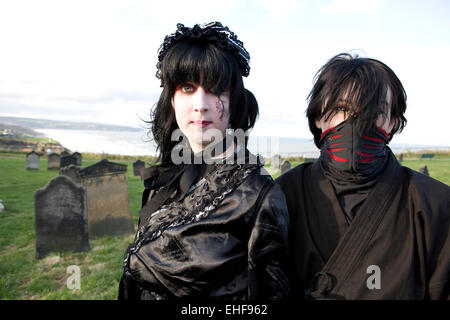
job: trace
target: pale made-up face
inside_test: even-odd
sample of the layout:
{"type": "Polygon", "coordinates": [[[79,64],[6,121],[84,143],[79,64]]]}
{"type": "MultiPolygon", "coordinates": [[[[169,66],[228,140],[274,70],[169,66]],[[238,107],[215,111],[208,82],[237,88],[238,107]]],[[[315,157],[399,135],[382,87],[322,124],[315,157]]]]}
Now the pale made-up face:
{"type": "Polygon", "coordinates": [[[229,90],[222,93],[219,96],[210,92],[201,86],[192,82],[188,82],[177,86],[175,93],[172,99],[172,106],[174,109],[177,123],[179,128],[188,139],[191,147],[194,153],[202,151],[207,145],[211,143],[211,136],[217,139],[218,133],[225,137],[225,133],[229,123],[230,114],[229,110],[230,106],[230,94],[229,90]]]}
{"type": "MultiPolygon", "coordinates": [[[[349,114],[342,110],[336,113],[332,116],[327,119],[327,116],[325,116],[315,122],[316,126],[323,132],[338,125],[349,118],[349,114]]],[[[391,121],[390,109],[391,101],[391,92],[388,88],[386,99],[386,103],[388,104],[387,113],[384,117],[380,115],[377,120],[376,125],[381,128],[389,134],[392,130],[394,126],[394,121],[391,121]]]]}

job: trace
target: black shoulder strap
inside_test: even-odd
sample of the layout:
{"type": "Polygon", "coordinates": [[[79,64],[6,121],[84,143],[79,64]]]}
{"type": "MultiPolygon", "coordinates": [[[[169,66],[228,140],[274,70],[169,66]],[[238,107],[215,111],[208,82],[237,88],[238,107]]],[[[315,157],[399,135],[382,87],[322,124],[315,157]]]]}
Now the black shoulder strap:
{"type": "Polygon", "coordinates": [[[168,176],[159,177],[155,183],[153,184],[152,188],[146,188],[143,193],[142,202],[142,207],[139,213],[139,228],[142,222],[146,221],[150,215],[162,206],[169,198],[174,190],[169,186],[184,172],[181,170],[173,176],[170,176],[170,181],[166,181],[168,176]],[[166,186],[156,193],[149,201],[149,197],[151,190],[155,190],[154,188],[161,184],[161,178],[166,186]]]}
{"type": "Polygon", "coordinates": [[[360,209],[362,214],[358,214],[353,221],[331,256],[326,263],[322,270],[314,276],[313,283],[306,293],[307,298],[324,298],[328,293],[332,294],[336,294],[345,283],[347,279],[356,266],[361,260],[365,253],[373,235],[382,221],[391,204],[396,193],[401,189],[402,181],[402,171],[397,161],[393,160],[393,154],[391,154],[385,169],[380,179],[360,209]]]}

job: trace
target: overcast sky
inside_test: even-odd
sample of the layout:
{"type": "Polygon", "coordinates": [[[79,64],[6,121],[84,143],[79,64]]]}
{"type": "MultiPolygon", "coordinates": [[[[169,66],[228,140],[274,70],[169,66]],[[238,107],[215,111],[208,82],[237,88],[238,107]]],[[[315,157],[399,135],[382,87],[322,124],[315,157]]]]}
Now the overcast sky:
{"type": "Polygon", "coordinates": [[[161,90],[155,75],[158,49],[165,35],[174,32],[178,22],[191,26],[196,23],[220,21],[236,33],[251,55],[251,72],[244,84],[254,93],[260,105],[260,117],[252,134],[307,138],[311,138],[305,117],[306,99],[316,72],[329,58],[341,52],[355,52],[362,56],[381,60],[393,69],[402,82],[408,95],[407,127],[393,142],[450,146],[449,122],[450,115],[450,1],[372,0],[324,0],[316,1],[296,0],[158,1],[93,1],[24,1],[0,1],[0,115],[116,124],[137,127],[148,117],[150,108],[156,103],[161,90]]]}

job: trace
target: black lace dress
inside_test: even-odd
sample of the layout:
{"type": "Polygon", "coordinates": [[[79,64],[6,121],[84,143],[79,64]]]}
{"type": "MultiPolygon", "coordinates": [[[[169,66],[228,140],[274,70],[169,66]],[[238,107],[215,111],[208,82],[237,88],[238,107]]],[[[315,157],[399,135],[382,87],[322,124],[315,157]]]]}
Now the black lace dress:
{"type": "Polygon", "coordinates": [[[287,274],[287,237],[288,215],[284,195],[279,187],[265,171],[257,160],[255,164],[230,164],[162,166],[148,168],[144,174],[146,189],[144,193],[138,231],[134,241],[127,249],[124,261],[124,269],[119,288],[119,299],[150,300],[188,298],[235,299],[284,299],[290,294],[290,284],[287,274]]]}

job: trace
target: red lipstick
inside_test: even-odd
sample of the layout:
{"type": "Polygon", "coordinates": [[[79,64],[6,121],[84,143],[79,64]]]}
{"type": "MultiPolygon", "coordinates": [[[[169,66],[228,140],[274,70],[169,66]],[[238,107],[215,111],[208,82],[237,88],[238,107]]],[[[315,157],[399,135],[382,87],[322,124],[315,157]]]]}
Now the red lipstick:
{"type": "Polygon", "coordinates": [[[207,126],[212,123],[211,121],[199,120],[195,120],[197,121],[192,121],[192,123],[196,126],[203,128],[207,126]]]}

